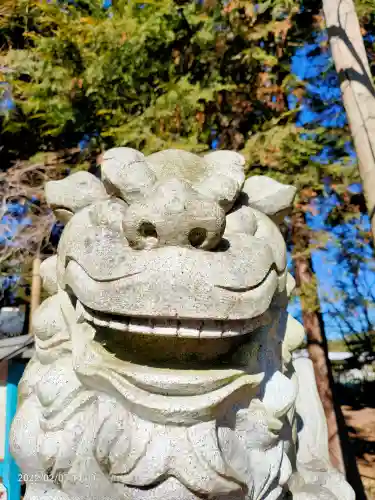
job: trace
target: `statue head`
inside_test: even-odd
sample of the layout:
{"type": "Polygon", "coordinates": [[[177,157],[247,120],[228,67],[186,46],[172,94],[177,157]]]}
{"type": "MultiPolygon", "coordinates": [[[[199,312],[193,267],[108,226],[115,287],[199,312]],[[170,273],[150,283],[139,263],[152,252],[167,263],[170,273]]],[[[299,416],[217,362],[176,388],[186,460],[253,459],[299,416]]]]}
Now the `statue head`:
{"type": "Polygon", "coordinates": [[[291,206],[296,190],[263,176],[251,176],[245,181],[244,158],[236,152],[220,151],[210,153],[202,157],[181,150],[169,150],[146,156],[131,148],[115,148],[106,152],[103,157],[100,180],[87,172],[76,173],[63,180],[48,182],[45,196],[57,215],[67,223],[58,248],[57,279],[59,288],[68,292],[88,322],[114,331],[196,339],[236,337],[251,332],[266,313],[273,299],[284,292],[286,285],[286,247],[278,227],[271,219],[291,206]]]}

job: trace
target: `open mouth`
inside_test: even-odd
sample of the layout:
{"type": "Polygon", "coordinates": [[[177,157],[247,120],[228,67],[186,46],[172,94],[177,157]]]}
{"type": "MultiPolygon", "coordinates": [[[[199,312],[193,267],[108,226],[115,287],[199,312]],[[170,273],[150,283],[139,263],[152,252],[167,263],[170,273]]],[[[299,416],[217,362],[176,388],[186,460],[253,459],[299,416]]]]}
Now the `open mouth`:
{"type": "Polygon", "coordinates": [[[271,315],[267,312],[254,318],[243,320],[231,320],[187,319],[165,318],[139,317],[121,316],[94,311],[87,307],[77,300],[76,309],[77,313],[77,317],[97,327],[106,328],[133,334],[163,336],[186,338],[204,339],[205,338],[216,339],[245,335],[262,326],[269,323],[271,315]]]}

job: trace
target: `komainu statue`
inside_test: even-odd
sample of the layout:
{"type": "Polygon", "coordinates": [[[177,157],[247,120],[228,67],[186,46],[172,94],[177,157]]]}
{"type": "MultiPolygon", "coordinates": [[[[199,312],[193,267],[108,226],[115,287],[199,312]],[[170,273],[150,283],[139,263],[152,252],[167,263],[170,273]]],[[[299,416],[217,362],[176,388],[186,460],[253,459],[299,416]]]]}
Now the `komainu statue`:
{"type": "Polygon", "coordinates": [[[353,500],[355,495],[341,474],[331,466],[328,457],[327,430],[309,359],[292,360],[292,351],[302,343],[304,328],[285,311],[294,283],[286,268],[286,248],[279,226],[294,199],[295,189],[263,176],[251,176],[245,181],[243,156],[231,151],[215,151],[201,157],[184,151],[168,150],[146,156],[131,148],[115,148],[104,153],[100,179],[84,171],[46,184],[46,197],[57,217],[66,224],[55,256],[42,263],[43,285],[49,295],[33,316],[36,351],[20,382],[18,411],[12,426],[11,449],[27,484],[26,500],[280,500],[353,500]]]}

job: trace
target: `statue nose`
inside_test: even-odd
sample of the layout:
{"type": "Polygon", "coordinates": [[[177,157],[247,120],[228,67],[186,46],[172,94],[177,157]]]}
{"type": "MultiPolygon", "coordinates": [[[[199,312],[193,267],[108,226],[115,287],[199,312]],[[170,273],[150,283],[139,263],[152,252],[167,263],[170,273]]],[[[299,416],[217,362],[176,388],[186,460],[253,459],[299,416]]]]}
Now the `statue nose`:
{"type": "Polygon", "coordinates": [[[157,184],[147,200],[134,203],[128,207],[123,222],[124,231],[130,245],[136,249],[146,249],[169,245],[193,247],[205,250],[211,250],[219,243],[225,228],[225,213],[218,203],[207,198],[195,191],[186,183],[176,179],[172,179],[161,184],[157,184]]]}

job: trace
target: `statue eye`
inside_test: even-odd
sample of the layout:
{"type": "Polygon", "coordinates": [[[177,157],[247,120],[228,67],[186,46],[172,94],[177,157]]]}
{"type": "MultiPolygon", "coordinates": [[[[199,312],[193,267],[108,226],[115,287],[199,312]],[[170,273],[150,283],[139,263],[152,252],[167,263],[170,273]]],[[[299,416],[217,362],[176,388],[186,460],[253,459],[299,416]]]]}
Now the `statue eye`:
{"type": "Polygon", "coordinates": [[[196,248],[201,246],[204,242],[206,239],[207,235],[207,231],[205,228],[197,227],[198,228],[194,228],[189,232],[188,236],[188,240],[191,245],[196,248]]]}
{"type": "Polygon", "coordinates": [[[150,237],[154,238],[158,238],[158,235],[154,224],[148,221],[143,221],[140,225],[138,229],[139,234],[143,237],[146,238],[150,238],[150,237]]]}

